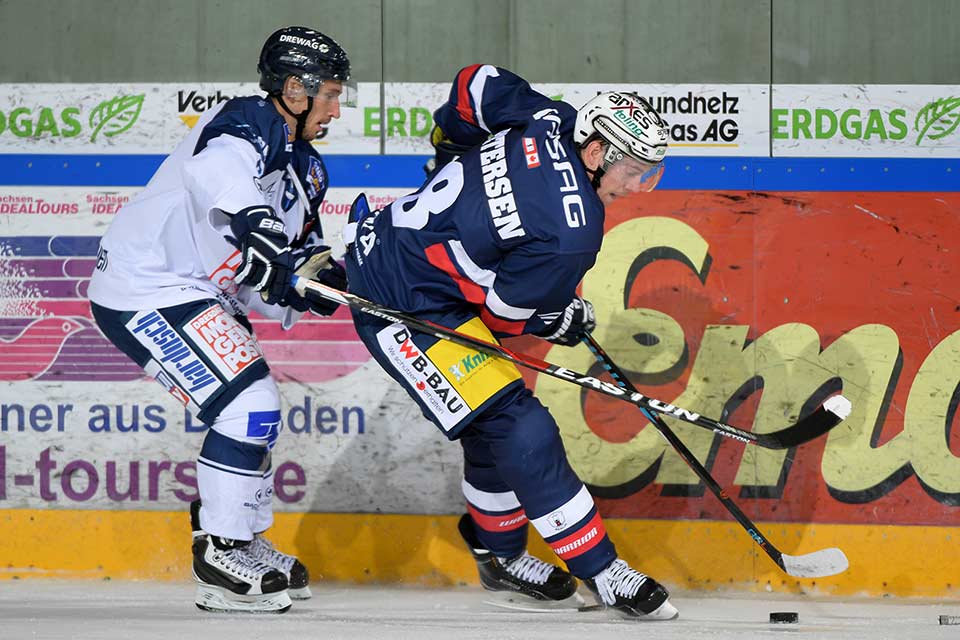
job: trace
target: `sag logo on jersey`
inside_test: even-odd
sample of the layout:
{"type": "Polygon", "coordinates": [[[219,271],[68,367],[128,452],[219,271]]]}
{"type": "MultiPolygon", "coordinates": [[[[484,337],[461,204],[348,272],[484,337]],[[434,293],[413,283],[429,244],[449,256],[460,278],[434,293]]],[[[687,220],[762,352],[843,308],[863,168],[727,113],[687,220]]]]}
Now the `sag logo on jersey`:
{"type": "MultiPolygon", "coordinates": [[[[560,116],[556,109],[550,107],[535,114],[534,118],[549,123],[550,128],[545,139],[545,146],[549,157],[554,161],[552,165],[560,180],[560,188],[566,223],[571,228],[586,226],[586,215],[573,165],[567,160],[568,156],[559,136],[559,129],[561,122],[560,116]]],[[[526,138],[523,138],[526,152],[526,138]]]]}

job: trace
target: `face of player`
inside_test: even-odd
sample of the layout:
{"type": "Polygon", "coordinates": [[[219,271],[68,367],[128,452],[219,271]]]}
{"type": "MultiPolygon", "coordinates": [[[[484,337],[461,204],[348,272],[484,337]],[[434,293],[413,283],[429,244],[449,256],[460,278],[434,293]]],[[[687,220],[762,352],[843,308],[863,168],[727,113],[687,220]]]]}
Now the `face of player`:
{"type": "Polygon", "coordinates": [[[663,163],[654,164],[640,161],[629,157],[625,157],[613,164],[602,177],[597,193],[604,205],[607,206],[619,198],[633,194],[652,191],[657,185],[663,173],[663,163]]]}
{"type": "MultiPolygon", "coordinates": [[[[325,80],[319,84],[316,94],[313,98],[313,103],[307,116],[302,135],[302,139],[309,141],[314,140],[323,128],[330,123],[332,119],[340,117],[340,101],[344,88],[341,82],[334,80],[325,80]]],[[[284,90],[283,98],[287,105],[294,113],[299,114],[305,111],[309,106],[308,95],[302,83],[295,77],[289,77],[284,90]]],[[[293,132],[297,123],[282,110],[278,109],[287,121],[293,132]]]]}
{"type": "Polygon", "coordinates": [[[340,98],[343,91],[343,86],[339,81],[327,80],[322,83],[316,96],[313,101],[313,105],[307,117],[302,136],[305,141],[312,141],[318,136],[322,128],[329,124],[334,119],[340,117],[341,113],[340,98]]]}

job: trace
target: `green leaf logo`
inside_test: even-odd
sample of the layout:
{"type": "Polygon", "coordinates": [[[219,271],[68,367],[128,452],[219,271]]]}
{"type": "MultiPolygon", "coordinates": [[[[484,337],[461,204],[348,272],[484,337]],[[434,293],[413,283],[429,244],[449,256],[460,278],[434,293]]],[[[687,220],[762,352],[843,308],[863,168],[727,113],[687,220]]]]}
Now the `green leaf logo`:
{"type": "Polygon", "coordinates": [[[129,129],[137,120],[140,114],[144,99],[144,94],[120,96],[101,102],[90,115],[89,123],[93,130],[91,137],[91,142],[95,141],[98,134],[102,131],[104,136],[111,137],[119,134],[129,129]]]}
{"type": "Polygon", "coordinates": [[[960,124],[960,98],[950,97],[936,100],[927,104],[917,115],[915,122],[915,128],[919,133],[916,144],[919,145],[925,136],[931,140],[936,140],[951,134],[960,124]]]}

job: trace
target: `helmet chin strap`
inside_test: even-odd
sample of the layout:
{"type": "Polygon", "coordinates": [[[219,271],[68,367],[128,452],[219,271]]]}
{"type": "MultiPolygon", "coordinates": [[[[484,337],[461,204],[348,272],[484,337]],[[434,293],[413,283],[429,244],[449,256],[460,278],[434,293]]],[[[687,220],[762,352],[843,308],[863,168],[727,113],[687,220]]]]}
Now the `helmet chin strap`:
{"type": "MultiPolygon", "coordinates": [[[[610,167],[617,161],[623,157],[622,153],[616,150],[608,143],[604,143],[606,148],[599,164],[595,170],[586,169],[593,174],[591,181],[591,185],[595,191],[599,191],[602,178],[610,167]]],[[[579,147],[577,150],[578,155],[583,163],[582,151],[583,147],[579,147]]]]}
{"type": "Polygon", "coordinates": [[[299,114],[294,113],[287,104],[284,99],[282,94],[278,94],[277,97],[283,109],[292,117],[296,120],[297,124],[295,135],[295,139],[301,139],[306,123],[307,118],[312,109],[314,98],[307,96],[307,108],[299,114]]]}
{"type": "Polygon", "coordinates": [[[591,184],[595,191],[599,191],[600,186],[602,178],[606,174],[606,170],[601,164],[593,173],[593,177],[591,181],[591,184]]]}

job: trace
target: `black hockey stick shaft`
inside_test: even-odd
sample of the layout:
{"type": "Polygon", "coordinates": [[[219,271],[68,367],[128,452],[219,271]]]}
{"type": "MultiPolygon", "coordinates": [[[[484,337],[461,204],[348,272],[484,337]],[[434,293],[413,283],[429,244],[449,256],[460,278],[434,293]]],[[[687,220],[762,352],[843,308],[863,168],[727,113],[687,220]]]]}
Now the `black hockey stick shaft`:
{"type": "Polygon", "coordinates": [[[403,324],[412,329],[504,359],[524,367],[630,403],[643,409],[670,416],[715,432],[723,436],[767,448],[778,449],[789,448],[823,434],[841,421],[842,417],[821,407],[809,416],[791,426],[773,433],[755,434],[644,395],[635,389],[628,391],[621,387],[544,361],[525,354],[515,352],[499,344],[485,341],[437,324],[383,306],[360,297],[299,276],[293,276],[292,284],[303,296],[308,290],[326,300],[350,307],[385,320],[403,324]]]}
{"type": "MultiPolygon", "coordinates": [[[[498,344],[487,342],[428,321],[387,308],[362,298],[295,275],[290,283],[304,297],[309,290],[327,300],[350,307],[390,322],[402,324],[413,330],[499,357],[525,367],[631,403],[656,421],[662,423],[657,414],[658,408],[649,405],[654,402],[667,406],[636,392],[629,395],[623,387],[600,381],[522,354],[518,354],[498,344]]],[[[667,440],[695,471],[751,536],[786,573],[800,577],[818,577],[837,574],[849,566],[845,555],[838,549],[829,549],[802,556],[789,556],[781,553],[761,535],[753,524],[728,497],[708,472],[669,428],[659,430],[667,440]]],[[[691,419],[691,415],[699,419],[699,415],[680,410],[684,415],[676,415],[680,419],[699,426],[705,426],[691,419]]]]}
{"type": "MultiPolygon", "coordinates": [[[[699,477],[727,510],[755,541],[782,570],[786,571],[783,555],[760,531],[758,527],[749,519],[714,479],[710,473],[662,419],[658,414],[638,406],[643,414],[699,477]]],[[[635,387],[590,334],[585,334],[582,340],[619,385],[628,391],[635,391],[635,387]]]]}

